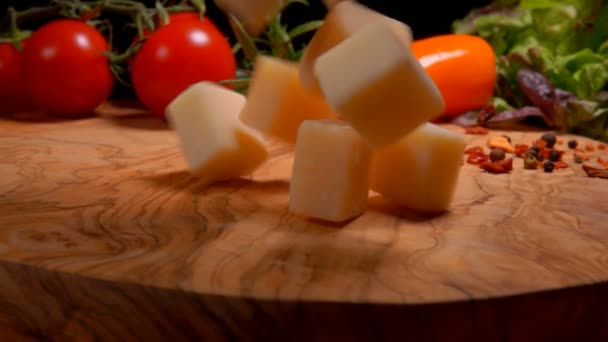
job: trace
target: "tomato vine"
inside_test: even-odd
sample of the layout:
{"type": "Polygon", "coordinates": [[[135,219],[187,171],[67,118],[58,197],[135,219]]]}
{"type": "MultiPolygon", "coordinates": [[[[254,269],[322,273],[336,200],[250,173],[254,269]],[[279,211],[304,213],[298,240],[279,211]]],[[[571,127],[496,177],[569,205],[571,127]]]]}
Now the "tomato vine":
{"type": "MultiPolygon", "coordinates": [[[[119,82],[126,86],[130,86],[129,81],[125,79],[126,73],[125,62],[136,53],[142,41],[128,46],[121,51],[113,45],[114,34],[129,29],[134,30],[137,37],[144,39],[144,30],[154,31],[159,27],[168,24],[169,14],[184,12],[198,12],[201,19],[206,15],[207,7],[205,0],[174,0],[156,1],[152,8],[141,2],[129,0],[51,0],[49,5],[33,7],[17,12],[13,7],[9,8],[3,26],[10,28],[8,36],[0,36],[0,42],[10,42],[20,50],[19,42],[30,35],[31,31],[21,31],[16,28],[29,21],[37,20],[43,22],[60,17],[82,20],[97,28],[107,37],[111,47],[108,56],[112,61],[113,70],[119,82]],[[108,15],[117,15],[129,17],[127,21],[120,22],[122,27],[115,27],[118,20],[108,19],[108,15]]],[[[251,37],[244,29],[236,17],[226,14],[232,30],[231,34],[237,39],[232,50],[238,58],[238,64],[244,76],[252,67],[257,54],[271,55],[297,62],[301,56],[305,46],[294,47],[294,40],[306,34],[314,31],[322,24],[322,20],[312,20],[291,28],[283,22],[282,13],[278,13],[270,22],[265,33],[259,37],[251,37]]],[[[287,0],[285,9],[294,4],[310,6],[306,0],[287,0]]],[[[236,80],[225,80],[224,83],[247,84],[241,79],[236,80]]]]}
{"type": "MultiPolygon", "coordinates": [[[[11,44],[19,52],[23,51],[23,43],[34,33],[46,24],[63,19],[69,19],[79,21],[91,26],[107,40],[108,46],[107,51],[98,52],[108,58],[109,66],[116,84],[113,96],[141,97],[134,88],[132,62],[144,44],[160,29],[171,24],[174,15],[182,13],[197,14],[199,21],[209,20],[208,11],[219,10],[215,7],[209,7],[204,0],[165,0],[152,3],[129,0],[52,0],[43,5],[29,8],[10,7],[0,23],[0,44],[11,44]]],[[[228,41],[230,57],[223,53],[216,58],[235,59],[237,71],[232,77],[214,80],[238,91],[245,92],[248,87],[250,74],[256,57],[261,54],[274,56],[292,61],[299,61],[307,42],[305,38],[322,24],[322,20],[314,20],[300,24],[288,25],[283,15],[284,11],[278,13],[268,24],[266,31],[259,36],[253,37],[246,32],[238,19],[229,13],[224,13],[223,19],[227,27],[221,31],[222,39],[228,41]]],[[[294,6],[310,6],[306,0],[287,0],[284,9],[294,6]]],[[[198,53],[202,63],[210,63],[202,54],[190,50],[176,49],[181,54],[198,53]]],[[[201,79],[206,79],[207,75],[199,70],[198,74],[201,79]]],[[[201,69],[191,64],[183,68],[201,69]]],[[[177,75],[184,80],[190,78],[177,75]]],[[[157,78],[154,82],[162,81],[157,78]]]]}

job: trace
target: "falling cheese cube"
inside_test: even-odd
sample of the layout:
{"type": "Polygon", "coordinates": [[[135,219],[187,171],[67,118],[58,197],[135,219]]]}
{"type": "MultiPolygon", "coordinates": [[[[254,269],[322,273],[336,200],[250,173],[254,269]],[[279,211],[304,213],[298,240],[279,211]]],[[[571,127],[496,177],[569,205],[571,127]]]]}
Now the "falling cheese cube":
{"type": "Polygon", "coordinates": [[[445,106],[443,99],[437,87],[411,52],[408,30],[404,26],[392,25],[380,21],[368,25],[326,53],[319,57],[315,66],[315,73],[319,80],[322,91],[328,103],[364,137],[373,148],[379,148],[395,142],[421,124],[442,114],[445,106]]]}
{"type": "Polygon", "coordinates": [[[454,194],[465,148],[464,135],[430,123],[425,123],[395,144],[374,151],[370,181],[370,189],[379,193],[395,204],[422,211],[439,212],[448,210],[454,194]]]}
{"type": "Polygon", "coordinates": [[[295,144],[300,124],[305,120],[332,118],[338,117],[323,98],[315,95],[304,90],[301,86],[298,75],[298,64],[270,56],[260,56],[256,60],[247,98],[247,102],[240,115],[241,120],[246,124],[269,135],[295,144]]]}
{"type": "Polygon", "coordinates": [[[250,35],[255,36],[259,36],[266,28],[268,24],[275,14],[283,8],[287,1],[283,0],[215,0],[216,5],[225,13],[234,15],[241,23],[250,35]]]}
{"type": "Polygon", "coordinates": [[[210,82],[201,82],[191,86],[183,92],[170,103],[166,111],[168,122],[176,131],[179,137],[190,171],[208,182],[218,181],[247,175],[263,163],[267,159],[268,154],[260,134],[240,122],[238,116],[246,101],[245,96],[210,82]]]}
{"type": "MultiPolygon", "coordinates": [[[[323,25],[318,29],[305,50],[300,62],[300,76],[303,87],[309,91],[319,94],[321,93],[318,80],[314,73],[314,68],[317,58],[343,41],[351,36],[362,28],[371,23],[379,21],[383,21],[403,27],[407,30],[411,41],[411,30],[405,24],[386,16],[363,5],[353,1],[344,1],[340,2],[334,1],[332,5],[329,0],[326,3],[330,9],[324,19],[323,25]]],[[[360,72],[357,70],[352,70],[352,72],[360,72]]],[[[381,53],[379,50],[374,53],[381,53]]]]}
{"type": "Polygon", "coordinates": [[[371,150],[355,130],[345,123],[337,120],[319,120],[317,121],[306,121],[300,126],[296,147],[290,187],[290,212],[312,218],[335,222],[342,222],[353,218],[363,213],[366,206],[369,190],[368,186],[371,156],[371,150]]]}

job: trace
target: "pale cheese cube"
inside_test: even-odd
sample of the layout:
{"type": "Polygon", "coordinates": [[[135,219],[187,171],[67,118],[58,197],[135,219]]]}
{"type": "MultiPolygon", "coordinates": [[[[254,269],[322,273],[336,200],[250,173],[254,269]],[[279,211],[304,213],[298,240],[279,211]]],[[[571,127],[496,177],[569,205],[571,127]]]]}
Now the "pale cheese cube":
{"type": "Polygon", "coordinates": [[[370,188],[396,204],[421,211],[440,212],[449,209],[456,188],[458,176],[461,168],[465,146],[464,135],[430,123],[425,123],[395,144],[374,151],[370,181],[370,188]]]}
{"type": "Polygon", "coordinates": [[[319,80],[322,91],[328,103],[364,137],[373,148],[379,148],[395,142],[421,124],[442,114],[445,106],[441,93],[410,50],[409,32],[405,27],[379,22],[368,25],[326,53],[319,57],[315,66],[315,73],[319,80]]]}
{"type": "Polygon", "coordinates": [[[215,0],[216,5],[225,13],[234,15],[242,24],[249,34],[253,36],[258,36],[263,33],[271,19],[285,6],[287,0],[215,0]]]}
{"type": "Polygon", "coordinates": [[[170,125],[177,133],[190,171],[208,182],[220,181],[247,175],[263,163],[268,156],[261,134],[241,123],[238,116],[244,105],[246,100],[243,95],[211,82],[204,81],[190,86],[170,103],[166,111],[166,116],[170,125]]]}
{"type": "Polygon", "coordinates": [[[299,126],[305,120],[311,120],[337,117],[325,100],[321,97],[305,91],[301,86],[298,75],[298,64],[274,57],[266,56],[259,56],[256,60],[247,97],[247,102],[240,115],[242,122],[264,133],[291,143],[295,143],[299,126]]]}
{"type": "Polygon", "coordinates": [[[334,222],[343,222],[353,218],[363,213],[367,204],[371,155],[371,149],[361,138],[357,132],[344,122],[336,120],[320,120],[316,121],[306,121],[300,126],[296,147],[290,187],[290,201],[289,208],[290,212],[307,217],[334,222]]]}
{"type": "MultiPolygon", "coordinates": [[[[408,32],[410,42],[412,38],[411,31],[407,25],[382,14],[354,1],[347,1],[339,2],[333,1],[333,4],[326,2],[329,6],[330,10],[325,17],[323,25],[316,31],[313,37],[305,49],[304,53],[300,61],[300,77],[303,87],[307,90],[320,94],[321,92],[318,80],[314,73],[314,68],[317,58],[343,41],[368,24],[379,21],[384,21],[394,25],[404,27],[408,32]]],[[[352,70],[352,72],[359,72],[359,70],[352,70]]]]}

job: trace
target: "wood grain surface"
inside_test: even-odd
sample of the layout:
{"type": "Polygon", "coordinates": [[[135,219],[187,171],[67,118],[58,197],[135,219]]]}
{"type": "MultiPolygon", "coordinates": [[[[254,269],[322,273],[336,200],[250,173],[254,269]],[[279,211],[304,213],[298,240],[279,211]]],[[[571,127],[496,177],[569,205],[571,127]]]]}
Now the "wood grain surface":
{"type": "MultiPolygon", "coordinates": [[[[342,226],[306,220],[287,213],[289,180],[292,158],[289,147],[269,141],[272,158],[251,176],[205,187],[188,173],[174,133],[160,120],[107,110],[98,117],[62,122],[34,112],[0,118],[0,334],[5,326],[17,338],[82,334],[92,331],[103,339],[116,333],[152,341],[164,337],[204,337],[230,340],[275,338],[302,321],[309,331],[299,337],[332,337],[331,330],[318,330],[312,322],[323,318],[339,337],[376,337],[384,331],[400,332],[383,324],[411,325],[422,334],[461,315],[473,319],[461,330],[465,339],[480,324],[518,324],[498,322],[502,310],[523,315],[535,312],[525,298],[544,305],[605,305],[608,276],[608,180],[587,178],[578,163],[552,174],[523,170],[521,159],[516,159],[511,175],[492,175],[465,164],[450,212],[432,217],[395,207],[373,194],[366,214],[342,226]],[[427,317],[429,321],[419,326],[398,319],[427,317]],[[280,329],[266,334],[251,324],[253,318],[263,326],[280,329]],[[563,298],[544,291],[560,289],[569,295],[563,298]],[[119,311],[125,318],[124,327],[114,314],[119,311]],[[242,328],[251,330],[253,335],[238,335],[242,328]],[[165,324],[167,315],[181,318],[165,324]],[[189,324],[209,325],[201,331],[189,324]],[[440,318],[431,324],[431,311],[440,318]],[[351,318],[338,324],[339,315],[351,318]],[[359,324],[368,319],[371,325],[359,324]]],[[[490,136],[508,134],[515,143],[531,143],[541,132],[492,132],[490,136]]],[[[608,322],[606,314],[577,318],[586,324],[608,322]]],[[[488,136],[466,136],[470,145],[485,145],[488,136]]],[[[608,157],[607,151],[595,151],[595,155],[608,157]]],[[[596,329],[594,337],[607,333],[596,329]]]]}

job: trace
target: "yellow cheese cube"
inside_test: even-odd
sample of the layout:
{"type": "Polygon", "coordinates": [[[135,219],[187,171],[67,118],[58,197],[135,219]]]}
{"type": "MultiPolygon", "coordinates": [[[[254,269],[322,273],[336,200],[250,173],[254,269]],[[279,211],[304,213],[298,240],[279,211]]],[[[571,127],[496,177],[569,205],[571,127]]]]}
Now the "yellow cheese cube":
{"type": "Polygon", "coordinates": [[[268,154],[260,134],[239,121],[238,116],[245,103],[245,96],[211,82],[200,82],[189,87],[170,103],[166,111],[168,121],[172,128],[176,130],[179,137],[182,149],[191,172],[210,182],[225,180],[246,175],[250,173],[267,159],[268,154]]]}
{"type": "Polygon", "coordinates": [[[305,120],[332,118],[338,117],[323,98],[312,94],[304,90],[301,86],[298,75],[298,64],[274,57],[266,56],[259,56],[256,60],[247,98],[247,102],[239,117],[246,124],[271,136],[282,139],[291,143],[295,143],[299,126],[305,120]]]}
{"type": "Polygon", "coordinates": [[[216,5],[225,13],[234,15],[248,32],[251,36],[258,36],[266,30],[267,25],[277,12],[281,11],[287,0],[215,0],[216,5]]]}
{"type": "MultiPolygon", "coordinates": [[[[354,1],[347,1],[339,2],[333,1],[334,3],[324,19],[323,25],[318,29],[305,50],[300,62],[300,76],[303,87],[307,90],[319,94],[321,93],[318,80],[314,73],[314,66],[318,57],[343,41],[368,24],[379,21],[385,21],[403,27],[407,30],[411,41],[411,30],[405,24],[384,15],[354,1]]],[[[358,72],[358,70],[352,70],[352,72],[358,72]]],[[[378,50],[374,53],[380,53],[378,50]]]]}
{"type": "Polygon", "coordinates": [[[368,25],[337,46],[318,58],[315,68],[315,73],[319,80],[324,95],[328,103],[364,137],[373,148],[379,148],[395,142],[421,124],[438,116],[443,112],[445,105],[439,90],[412,53],[409,47],[409,32],[405,27],[379,22],[368,25]]]}
{"type": "Polygon", "coordinates": [[[290,187],[290,201],[289,208],[292,213],[318,219],[335,222],[342,222],[355,217],[363,213],[367,204],[371,155],[370,147],[361,139],[358,133],[347,124],[337,120],[320,120],[316,121],[306,121],[300,126],[296,147],[290,187]]]}
{"type": "Polygon", "coordinates": [[[430,123],[425,123],[395,144],[374,151],[370,181],[370,188],[397,204],[417,210],[433,212],[441,212],[449,208],[455,190],[460,169],[462,165],[465,146],[464,135],[430,123]]]}

